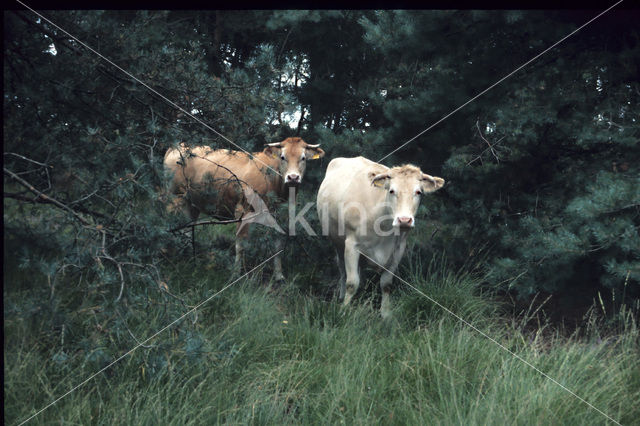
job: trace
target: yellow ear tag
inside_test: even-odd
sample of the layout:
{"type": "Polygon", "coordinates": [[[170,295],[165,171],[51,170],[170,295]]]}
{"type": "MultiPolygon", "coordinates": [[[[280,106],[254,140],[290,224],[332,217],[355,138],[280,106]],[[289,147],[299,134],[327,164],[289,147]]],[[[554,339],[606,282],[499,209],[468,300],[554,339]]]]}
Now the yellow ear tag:
{"type": "Polygon", "coordinates": [[[318,154],[314,154],[311,159],[314,160],[318,159],[319,157],[320,159],[320,155],[318,154]]]}
{"type": "Polygon", "coordinates": [[[383,179],[380,179],[373,182],[374,187],[375,186],[377,187],[381,187],[385,184],[384,183],[383,179]]]}
{"type": "Polygon", "coordinates": [[[278,156],[278,154],[274,152],[272,155],[273,158],[277,158],[278,156]]]}

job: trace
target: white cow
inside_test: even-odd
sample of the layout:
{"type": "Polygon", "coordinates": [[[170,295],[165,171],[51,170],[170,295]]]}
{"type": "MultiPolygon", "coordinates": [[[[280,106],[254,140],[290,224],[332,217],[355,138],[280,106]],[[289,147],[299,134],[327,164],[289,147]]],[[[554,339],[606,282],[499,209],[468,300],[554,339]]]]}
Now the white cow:
{"type": "Polygon", "coordinates": [[[335,158],[329,164],[317,196],[317,207],[324,234],[329,236],[336,246],[337,258],[341,276],[340,298],[344,298],[344,305],[349,304],[360,283],[358,267],[361,254],[372,259],[384,269],[380,279],[380,285],[382,292],[381,315],[385,318],[390,317],[390,296],[392,277],[404,253],[408,231],[415,226],[415,215],[422,195],[436,191],[444,185],[444,179],[424,174],[418,167],[407,165],[390,168],[361,157],[353,158],[335,158]]]}

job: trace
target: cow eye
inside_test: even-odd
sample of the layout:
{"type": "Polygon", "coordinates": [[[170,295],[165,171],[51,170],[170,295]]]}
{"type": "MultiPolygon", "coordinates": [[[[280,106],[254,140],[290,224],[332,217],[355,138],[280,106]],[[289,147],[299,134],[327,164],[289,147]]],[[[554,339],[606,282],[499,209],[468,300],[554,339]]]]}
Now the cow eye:
{"type": "Polygon", "coordinates": [[[394,189],[390,189],[389,192],[391,194],[395,194],[395,190],[394,189]]]}
{"type": "Polygon", "coordinates": [[[305,161],[306,159],[303,155],[301,158],[301,161],[305,161]]]}
{"type": "Polygon", "coordinates": [[[422,193],[422,191],[420,190],[416,190],[415,193],[416,195],[420,196],[422,193]]]}
{"type": "Polygon", "coordinates": [[[283,153],[280,158],[282,159],[280,160],[285,160],[285,156],[283,153]]]}

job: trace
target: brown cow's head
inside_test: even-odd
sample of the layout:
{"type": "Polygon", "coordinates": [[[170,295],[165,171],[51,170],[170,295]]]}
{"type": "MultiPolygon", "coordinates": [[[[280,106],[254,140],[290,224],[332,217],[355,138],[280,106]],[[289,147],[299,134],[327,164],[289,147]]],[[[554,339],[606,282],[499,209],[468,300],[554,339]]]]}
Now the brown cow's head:
{"type": "Polygon", "coordinates": [[[273,143],[267,145],[263,152],[279,160],[278,163],[278,170],[283,177],[286,185],[297,185],[301,183],[306,167],[307,160],[315,160],[324,156],[325,152],[316,145],[312,145],[308,144],[302,139],[298,137],[290,137],[281,142],[273,143]]]}
{"type": "Polygon", "coordinates": [[[419,168],[412,165],[405,165],[392,168],[382,173],[369,172],[369,175],[372,185],[386,191],[386,202],[390,207],[392,211],[394,227],[410,228],[415,226],[415,213],[418,208],[422,194],[433,192],[441,188],[444,184],[444,180],[439,177],[434,177],[423,173],[419,168]]]}

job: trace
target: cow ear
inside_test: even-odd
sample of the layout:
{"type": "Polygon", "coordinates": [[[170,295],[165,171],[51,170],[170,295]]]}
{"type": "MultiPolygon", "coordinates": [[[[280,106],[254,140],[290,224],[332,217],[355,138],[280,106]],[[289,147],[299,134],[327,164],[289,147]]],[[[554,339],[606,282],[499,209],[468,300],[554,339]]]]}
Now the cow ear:
{"type": "Polygon", "coordinates": [[[439,189],[443,186],[445,182],[443,178],[431,176],[423,173],[421,181],[421,185],[424,192],[433,192],[439,189]]]}
{"type": "Polygon", "coordinates": [[[370,172],[369,171],[368,176],[373,186],[386,189],[389,185],[389,182],[391,178],[389,174],[384,172],[382,173],[370,172]]]}
{"type": "Polygon", "coordinates": [[[265,153],[269,156],[273,157],[274,158],[278,158],[282,149],[278,146],[275,146],[275,144],[268,144],[263,151],[265,153]]]}
{"type": "Polygon", "coordinates": [[[325,153],[320,147],[319,149],[319,144],[317,145],[307,145],[305,149],[307,157],[310,160],[316,160],[321,158],[324,157],[325,153]]]}

